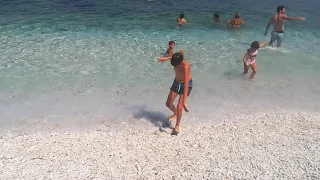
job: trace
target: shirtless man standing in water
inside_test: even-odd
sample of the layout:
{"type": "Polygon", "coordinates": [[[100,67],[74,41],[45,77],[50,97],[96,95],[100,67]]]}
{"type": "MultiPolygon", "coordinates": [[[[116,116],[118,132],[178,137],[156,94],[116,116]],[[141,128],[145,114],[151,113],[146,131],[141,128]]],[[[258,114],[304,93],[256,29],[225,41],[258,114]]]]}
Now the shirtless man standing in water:
{"type": "Polygon", "coordinates": [[[281,5],[277,7],[277,14],[273,15],[270,20],[266,28],[266,30],[264,34],[266,36],[268,32],[268,30],[271,24],[275,25],[274,26],[274,28],[271,34],[271,39],[269,44],[271,47],[273,43],[276,39],[277,41],[277,47],[278,49],[281,45],[282,41],[284,38],[284,20],[307,20],[304,18],[292,18],[285,15],[285,7],[281,5]]]}
{"type": "Polygon", "coordinates": [[[187,106],[187,99],[192,89],[192,78],[190,72],[190,67],[189,63],[185,60],[183,54],[180,53],[176,53],[172,55],[171,61],[171,65],[174,66],[175,74],[175,78],[170,90],[166,103],[166,105],[173,113],[174,114],[167,119],[170,121],[172,121],[176,119],[176,124],[174,129],[171,134],[172,135],[177,135],[179,132],[180,122],[182,117],[182,113],[183,109],[187,112],[189,112],[189,110],[187,106]],[[173,105],[175,99],[178,95],[180,96],[178,101],[177,108],[173,105]]]}

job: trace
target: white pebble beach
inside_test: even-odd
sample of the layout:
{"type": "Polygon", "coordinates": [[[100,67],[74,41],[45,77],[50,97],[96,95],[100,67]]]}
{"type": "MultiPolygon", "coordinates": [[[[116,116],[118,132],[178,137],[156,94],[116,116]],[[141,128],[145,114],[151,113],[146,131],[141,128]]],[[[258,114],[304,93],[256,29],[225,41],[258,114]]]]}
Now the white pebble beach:
{"type": "Polygon", "coordinates": [[[45,134],[37,133],[17,136],[3,135],[0,140],[0,179],[124,179],[196,179],[304,179],[320,179],[320,116],[306,113],[290,113],[280,112],[276,113],[262,113],[254,115],[244,116],[238,115],[231,120],[217,123],[201,124],[196,125],[183,121],[181,125],[181,133],[177,136],[170,136],[171,128],[160,131],[157,127],[132,129],[128,128],[111,132],[102,130],[96,131],[55,133],[45,134]]]}

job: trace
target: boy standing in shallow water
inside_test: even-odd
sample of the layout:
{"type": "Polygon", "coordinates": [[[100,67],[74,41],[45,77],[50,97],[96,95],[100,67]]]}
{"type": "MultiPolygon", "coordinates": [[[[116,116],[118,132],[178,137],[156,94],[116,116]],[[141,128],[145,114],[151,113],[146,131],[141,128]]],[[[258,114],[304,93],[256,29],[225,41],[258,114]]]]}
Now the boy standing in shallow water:
{"type": "Polygon", "coordinates": [[[260,45],[258,41],[253,41],[255,42],[252,42],[251,46],[247,51],[243,58],[244,67],[244,71],[243,74],[247,74],[250,66],[253,71],[249,79],[249,80],[253,80],[254,77],[257,71],[256,62],[256,58],[259,48],[261,48],[267,44],[269,42],[265,42],[261,44],[260,45]]]}
{"type": "MultiPolygon", "coordinates": [[[[158,58],[158,62],[161,62],[169,60],[172,58],[174,47],[175,49],[175,42],[173,41],[169,41],[169,46],[165,54],[168,56],[166,57],[162,57],[158,58]]],[[[180,50],[179,53],[183,54],[183,50],[180,50]]]]}
{"type": "Polygon", "coordinates": [[[170,90],[166,103],[166,105],[174,114],[168,118],[170,122],[175,119],[176,119],[176,124],[174,129],[171,134],[172,135],[176,135],[179,133],[180,129],[179,129],[182,116],[182,110],[183,108],[186,112],[190,112],[187,106],[187,99],[192,89],[192,78],[190,72],[190,67],[189,63],[184,60],[183,54],[179,53],[174,53],[171,59],[171,65],[174,66],[175,74],[175,78],[170,90]],[[178,94],[179,95],[179,99],[178,103],[177,108],[173,105],[173,103],[178,94]]]}

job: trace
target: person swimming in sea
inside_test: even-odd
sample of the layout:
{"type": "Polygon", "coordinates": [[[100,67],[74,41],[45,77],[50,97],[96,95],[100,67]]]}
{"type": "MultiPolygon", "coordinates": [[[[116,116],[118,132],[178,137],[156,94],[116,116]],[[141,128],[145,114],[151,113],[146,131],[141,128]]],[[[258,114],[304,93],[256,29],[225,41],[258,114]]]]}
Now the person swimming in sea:
{"type": "MultiPolygon", "coordinates": [[[[169,41],[168,46],[168,48],[165,54],[166,56],[167,57],[162,57],[158,58],[158,62],[163,62],[171,59],[174,51],[175,45],[176,43],[173,41],[169,41]]],[[[181,50],[178,52],[182,54],[184,53],[183,50],[181,50]]]]}
{"type": "Polygon", "coordinates": [[[178,18],[176,19],[177,23],[178,26],[182,26],[183,24],[187,24],[187,21],[186,21],[184,12],[181,12],[178,18]]]}
{"type": "Polygon", "coordinates": [[[219,23],[220,22],[221,22],[219,13],[214,13],[213,18],[213,22],[219,23]]]}
{"type": "Polygon", "coordinates": [[[176,120],[176,124],[175,127],[172,132],[171,135],[177,135],[180,131],[180,122],[182,117],[182,113],[183,109],[187,112],[189,112],[189,110],[187,106],[187,99],[190,94],[191,91],[193,86],[192,83],[192,77],[190,73],[190,64],[184,59],[184,55],[180,53],[174,53],[171,59],[171,64],[174,68],[175,72],[175,78],[171,87],[167,98],[166,105],[173,113],[173,115],[168,118],[169,122],[176,120]],[[178,101],[177,108],[173,105],[173,104],[175,100],[178,95],[180,96],[178,101]]]}
{"type": "Polygon", "coordinates": [[[228,19],[227,24],[233,26],[231,27],[237,28],[244,24],[243,20],[240,18],[240,14],[239,13],[235,13],[234,19],[229,20],[228,19]]]}
{"type": "Polygon", "coordinates": [[[256,59],[257,53],[258,55],[258,50],[264,46],[268,43],[267,41],[261,44],[260,45],[258,41],[254,41],[253,43],[252,41],[251,47],[248,49],[247,49],[246,53],[243,58],[244,67],[244,71],[243,74],[247,74],[250,66],[252,70],[253,71],[249,79],[249,80],[253,80],[254,77],[257,72],[256,59]]]}

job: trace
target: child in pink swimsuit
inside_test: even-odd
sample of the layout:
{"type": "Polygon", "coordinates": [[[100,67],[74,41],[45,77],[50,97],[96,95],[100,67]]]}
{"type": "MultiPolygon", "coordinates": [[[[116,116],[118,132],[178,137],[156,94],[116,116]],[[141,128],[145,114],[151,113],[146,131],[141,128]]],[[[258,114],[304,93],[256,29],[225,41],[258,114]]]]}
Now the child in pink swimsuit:
{"type": "Polygon", "coordinates": [[[266,45],[268,43],[266,42],[265,42],[261,44],[260,45],[258,41],[253,41],[251,45],[251,48],[249,48],[243,58],[244,67],[244,71],[243,74],[247,74],[250,66],[253,71],[249,79],[249,80],[253,80],[254,77],[257,71],[256,63],[256,57],[258,53],[259,48],[260,48],[266,45]]]}

